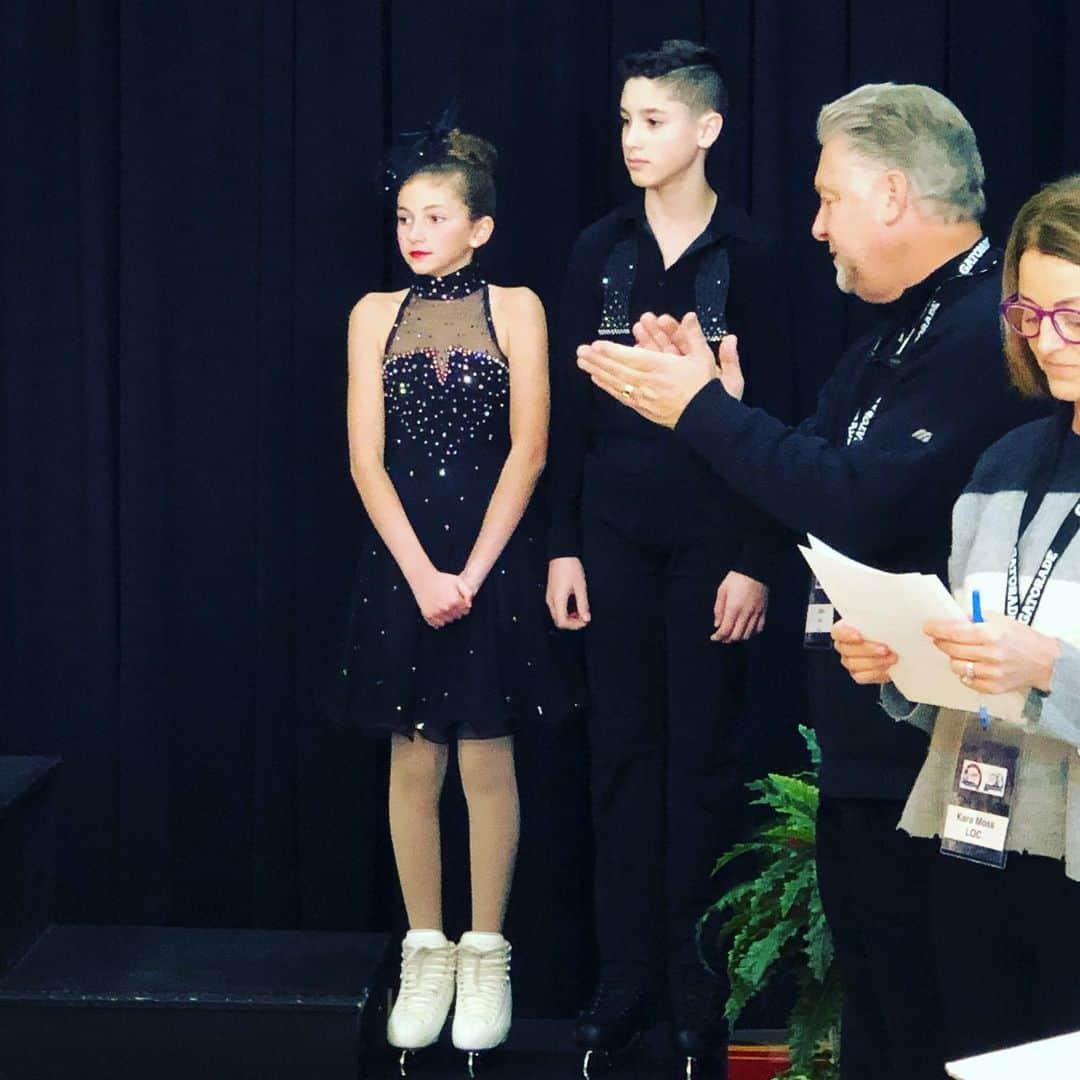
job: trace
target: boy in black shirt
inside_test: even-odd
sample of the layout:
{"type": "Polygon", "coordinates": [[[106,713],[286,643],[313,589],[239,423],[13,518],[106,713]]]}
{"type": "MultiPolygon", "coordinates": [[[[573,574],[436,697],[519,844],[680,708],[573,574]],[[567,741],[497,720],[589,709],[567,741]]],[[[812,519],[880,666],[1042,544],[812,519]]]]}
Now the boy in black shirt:
{"type": "Polygon", "coordinates": [[[590,722],[593,814],[597,848],[596,895],[601,968],[597,993],[577,1024],[577,1038],[585,1050],[616,1048],[647,1024],[666,974],[676,1048],[688,1057],[712,1056],[724,1047],[723,985],[702,969],[695,946],[694,925],[716,893],[709,873],[717,856],[738,838],[742,798],[738,725],[745,691],[745,641],[764,627],[770,547],[762,542],[754,512],[677,439],[597,392],[575,365],[575,347],[599,336],[630,343],[632,323],[645,311],[697,312],[714,348],[729,327],[740,333],[751,398],[771,412],[786,415],[793,390],[784,312],[776,305],[775,260],[762,244],[745,213],[709,187],[704,162],[723,125],[728,98],[712,52],[689,42],[672,41],[622,61],[622,147],[631,179],[645,194],[584,230],[571,255],[552,357],[553,400],[548,479],[551,504],[547,601],[557,627],[588,630],[586,652],[593,705],[590,722]]]}

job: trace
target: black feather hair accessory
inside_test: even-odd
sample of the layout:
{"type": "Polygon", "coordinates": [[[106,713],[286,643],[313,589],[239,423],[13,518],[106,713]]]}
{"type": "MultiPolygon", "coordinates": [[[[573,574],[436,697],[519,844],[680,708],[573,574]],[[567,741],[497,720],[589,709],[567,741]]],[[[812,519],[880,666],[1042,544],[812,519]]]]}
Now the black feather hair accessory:
{"type": "Polygon", "coordinates": [[[456,124],[458,109],[457,102],[450,102],[437,121],[429,122],[419,131],[401,132],[383,160],[382,167],[384,190],[390,191],[426,165],[443,161],[448,155],[448,139],[456,124]]]}

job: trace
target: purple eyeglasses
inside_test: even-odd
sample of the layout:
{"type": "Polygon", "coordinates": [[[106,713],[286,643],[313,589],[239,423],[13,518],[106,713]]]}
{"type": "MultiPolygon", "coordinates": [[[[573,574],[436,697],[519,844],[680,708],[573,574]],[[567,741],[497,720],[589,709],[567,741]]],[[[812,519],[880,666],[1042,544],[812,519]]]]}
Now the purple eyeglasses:
{"type": "Polygon", "coordinates": [[[1048,317],[1056,332],[1063,341],[1069,344],[1080,344],[1080,311],[1066,308],[1046,310],[1014,295],[1001,302],[999,311],[1008,328],[1020,336],[1029,339],[1037,338],[1041,330],[1043,319],[1048,317]]]}

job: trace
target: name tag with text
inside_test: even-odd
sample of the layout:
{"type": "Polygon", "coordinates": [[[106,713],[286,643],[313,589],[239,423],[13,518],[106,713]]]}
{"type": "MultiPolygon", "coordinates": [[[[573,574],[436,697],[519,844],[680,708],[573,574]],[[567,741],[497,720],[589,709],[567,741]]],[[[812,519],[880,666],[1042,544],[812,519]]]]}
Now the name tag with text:
{"type": "Polygon", "coordinates": [[[1007,861],[1006,840],[1016,780],[1018,749],[992,738],[989,731],[984,731],[978,717],[971,717],[966,726],[952,781],[952,787],[941,832],[941,853],[1001,869],[1007,861]]]}

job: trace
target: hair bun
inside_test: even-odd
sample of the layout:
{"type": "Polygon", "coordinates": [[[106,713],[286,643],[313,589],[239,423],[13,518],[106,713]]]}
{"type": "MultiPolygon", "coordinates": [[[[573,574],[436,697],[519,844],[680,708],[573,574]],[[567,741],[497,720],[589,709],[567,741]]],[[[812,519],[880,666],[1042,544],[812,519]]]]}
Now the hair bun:
{"type": "Polygon", "coordinates": [[[448,132],[445,143],[447,156],[461,161],[493,176],[498,156],[496,149],[489,141],[454,127],[448,132]]]}

